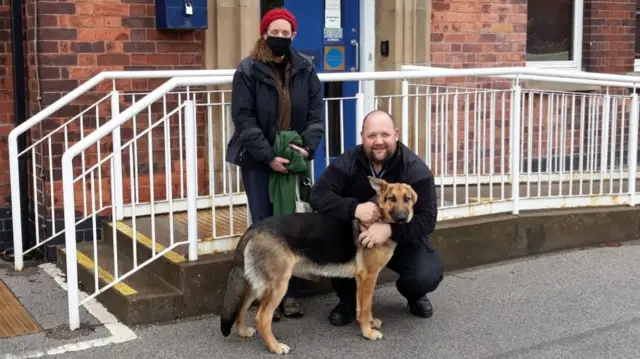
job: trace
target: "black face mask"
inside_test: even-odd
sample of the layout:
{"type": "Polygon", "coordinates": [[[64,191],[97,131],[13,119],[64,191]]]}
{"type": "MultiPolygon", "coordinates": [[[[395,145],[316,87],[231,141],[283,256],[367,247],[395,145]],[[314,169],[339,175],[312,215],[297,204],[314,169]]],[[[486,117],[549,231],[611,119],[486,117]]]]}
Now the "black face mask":
{"type": "Polygon", "coordinates": [[[286,54],[291,44],[291,38],[275,37],[268,36],[266,40],[267,44],[271,50],[274,56],[282,56],[286,54]]]}

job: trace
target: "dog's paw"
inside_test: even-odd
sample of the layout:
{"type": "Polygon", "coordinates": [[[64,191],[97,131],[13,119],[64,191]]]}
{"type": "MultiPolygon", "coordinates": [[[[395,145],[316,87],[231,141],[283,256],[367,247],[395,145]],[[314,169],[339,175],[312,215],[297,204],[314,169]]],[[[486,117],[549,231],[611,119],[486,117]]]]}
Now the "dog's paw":
{"type": "Polygon", "coordinates": [[[381,320],[377,318],[373,318],[370,324],[372,328],[377,329],[381,328],[382,324],[382,322],[381,320]]]}
{"type": "Polygon", "coordinates": [[[270,349],[272,350],[271,351],[276,354],[287,354],[290,352],[291,348],[285,344],[283,343],[277,343],[275,347],[270,349]]]}
{"type": "Polygon", "coordinates": [[[378,340],[383,338],[383,334],[380,331],[373,329],[371,331],[367,333],[363,333],[364,337],[370,340],[378,340]]]}
{"type": "Polygon", "coordinates": [[[254,328],[250,327],[246,327],[244,328],[239,328],[238,331],[238,335],[243,338],[250,338],[254,336],[256,332],[256,331],[254,328]]]}

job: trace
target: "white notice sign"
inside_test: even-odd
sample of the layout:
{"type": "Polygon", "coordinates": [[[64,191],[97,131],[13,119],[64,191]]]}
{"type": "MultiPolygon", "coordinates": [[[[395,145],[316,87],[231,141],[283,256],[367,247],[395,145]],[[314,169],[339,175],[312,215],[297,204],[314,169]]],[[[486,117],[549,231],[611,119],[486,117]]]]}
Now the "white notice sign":
{"type": "Polygon", "coordinates": [[[325,28],[341,28],[341,0],[325,0],[325,28]]]}

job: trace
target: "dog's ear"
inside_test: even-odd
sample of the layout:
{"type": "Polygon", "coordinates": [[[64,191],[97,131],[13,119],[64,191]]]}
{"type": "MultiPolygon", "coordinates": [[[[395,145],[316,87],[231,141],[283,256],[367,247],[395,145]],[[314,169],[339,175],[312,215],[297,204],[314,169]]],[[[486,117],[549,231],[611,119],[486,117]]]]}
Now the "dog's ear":
{"type": "Polygon", "coordinates": [[[373,189],[378,193],[385,191],[387,186],[387,182],[382,179],[379,179],[374,177],[368,176],[369,182],[373,189]]]}
{"type": "Polygon", "coordinates": [[[412,201],[414,206],[418,199],[418,195],[417,194],[412,187],[413,186],[407,185],[406,186],[407,188],[410,192],[412,197],[412,201]]]}

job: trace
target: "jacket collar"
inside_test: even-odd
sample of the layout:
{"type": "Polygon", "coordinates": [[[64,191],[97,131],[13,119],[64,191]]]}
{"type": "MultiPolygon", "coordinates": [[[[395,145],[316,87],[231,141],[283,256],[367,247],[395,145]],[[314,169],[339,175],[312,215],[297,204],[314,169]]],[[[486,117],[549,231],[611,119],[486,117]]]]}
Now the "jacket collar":
{"type": "MultiPolygon", "coordinates": [[[[311,66],[312,64],[296,50],[291,46],[287,55],[287,59],[290,63],[291,67],[291,77],[299,71],[303,70],[311,66]]],[[[261,61],[257,61],[254,63],[254,67],[264,74],[270,77],[274,77],[271,71],[271,65],[267,63],[261,61]]]]}
{"type": "Polygon", "coordinates": [[[384,174],[395,169],[402,163],[403,156],[406,146],[399,141],[398,140],[396,150],[394,154],[388,159],[384,162],[380,173],[375,173],[373,165],[367,157],[365,153],[362,145],[358,145],[357,152],[357,161],[374,177],[380,178],[384,176],[384,174]]]}

